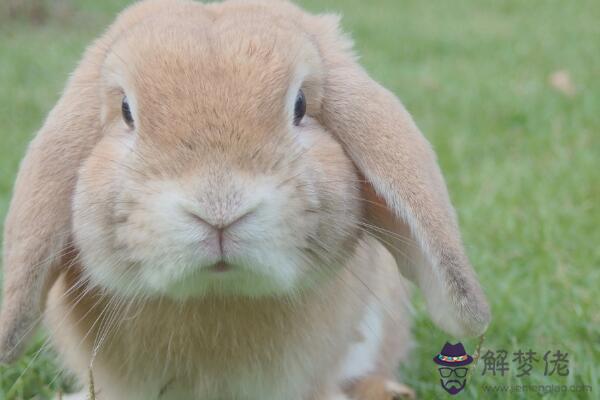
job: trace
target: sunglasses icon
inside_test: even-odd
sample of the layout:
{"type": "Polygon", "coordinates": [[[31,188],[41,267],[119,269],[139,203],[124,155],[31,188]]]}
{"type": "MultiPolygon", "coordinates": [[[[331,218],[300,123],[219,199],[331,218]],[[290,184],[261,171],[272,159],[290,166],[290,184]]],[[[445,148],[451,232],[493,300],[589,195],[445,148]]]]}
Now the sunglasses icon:
{"type": "Polygon", "coordinates": [[[438,369],[440,373],[441,377],[446,378],[450,377],[453,373],[457,378],[462,378],[466,376],[468,370],[469,369],[464,367],[458,368],[439,367],[438,369]]]}

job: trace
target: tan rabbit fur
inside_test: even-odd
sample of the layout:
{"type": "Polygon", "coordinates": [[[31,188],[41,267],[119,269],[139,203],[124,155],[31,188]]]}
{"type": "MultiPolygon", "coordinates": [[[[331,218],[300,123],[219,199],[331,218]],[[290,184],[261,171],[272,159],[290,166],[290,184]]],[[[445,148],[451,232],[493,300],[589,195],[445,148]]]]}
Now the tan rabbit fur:
{"type": "Polygon", "coordinates": [[[86,382],[90,365],[99,399],[377,400],[414,395],[410,389],[394,381],[396,368],[407,353],[409,344],[408,289],[398,270],[423,291],[434,322],[454,336],[482,334],[490,319],[487,303],[464,251],[455,215],[432,150],[396,97],[372,80],[355,61],[351,41],[339,31],[337,16],[307,14],[288,1],[230,1],[208,4],[182,0],[156,0],[137,3],[124,11],[110,29],[90,47],[22,162],[5,226],[4,253],[4,297],[0,319],[0,362],[16,359],[42,314],[66,366],[86,382]]]}

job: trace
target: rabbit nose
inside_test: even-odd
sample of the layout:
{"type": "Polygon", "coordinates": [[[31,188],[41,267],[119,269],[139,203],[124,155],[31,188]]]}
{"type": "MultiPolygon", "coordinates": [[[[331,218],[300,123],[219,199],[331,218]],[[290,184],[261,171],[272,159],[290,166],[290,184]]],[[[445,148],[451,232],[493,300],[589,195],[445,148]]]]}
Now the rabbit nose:
{"type": "Polygon", "coordinates": [[[224,234],[226,230],[239,223],[244,220],[252,214],[253,214],[255,210],[251,210],[244,213],[239,214],[228,217],[224,217],[215,222],[211,223],[206,219],[196,213],[191,212],[190,214],[195,220],[201,224],[206,228],[216,231],[218,239],[220,254],[223,255],[223,244],[224,234]]]}
{"type": "Polygon", "coordinates": [[[206,226],[215,230],[222,231],[241,221],[245,219],[253,213],[254,213],[254,209],[246,212],[228,217],[219,218],[219,220],[214,222],[210,222],[205,218],[201,216],[197,213],[191,212],[190,213],[197,221],[206,226]]]}

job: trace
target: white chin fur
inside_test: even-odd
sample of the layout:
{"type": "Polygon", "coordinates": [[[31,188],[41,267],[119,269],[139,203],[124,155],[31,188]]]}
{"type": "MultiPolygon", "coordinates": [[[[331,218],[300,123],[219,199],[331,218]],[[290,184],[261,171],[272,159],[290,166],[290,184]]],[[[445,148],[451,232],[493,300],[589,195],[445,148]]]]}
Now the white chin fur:
{"type": "Polygon", "coordinates": [[[110,266],[101,262],[88,261],[84,260],[84,265],[94,264],[95,268],[86,268],[85,271],[89,276],[90,281],[97,286],[105,288],[126,296],[165,296],[180,300],[208,295],[236,295],[253,297],[292,294],[296,291],[307,287],[311,281],[299,278],[295,267],[290,265],[290,260],[277,264],[277,268],[266,265],[256,265],[251,269],[246,266],[234,265],[227,272],[212,271],[206,268],[171,264],[151,266],[147,264],[139,271],[131,273],[126,273],[118,279],[111,273],[106,273],[110,266]],[[176,270],[183,271],[177,274],[170,272],[176,270]]]}

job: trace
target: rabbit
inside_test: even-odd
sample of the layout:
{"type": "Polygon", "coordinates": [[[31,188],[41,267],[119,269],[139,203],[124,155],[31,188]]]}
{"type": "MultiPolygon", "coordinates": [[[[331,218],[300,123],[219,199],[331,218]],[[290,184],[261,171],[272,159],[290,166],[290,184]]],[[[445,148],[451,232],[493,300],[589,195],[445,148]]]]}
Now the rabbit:
{"type": "Polygon", "coordinates": [[[457,221],[433,150],[398,99],[368,76],[356,60],[351,39],[340,31],[338,15],[312,15],[285,0],[235,0],[206,4],[183,0],[146,0],[126,8],[104,35],[88,48],[66,89],[28,149],[20,167],[5,225],[3,302],[0,317],[0,363],[17,359],[37,323],[42,319],[65,367],[87,385],[92,380],[97,399],[381,400],[415,396],[412,390],[396,380],[396,368],[406,359],[410,345],[410,281],[422,291],[433,321],[452,336],[465,337],[483,334],[491,318],[487,301],[463,248],[457,221]]]}

